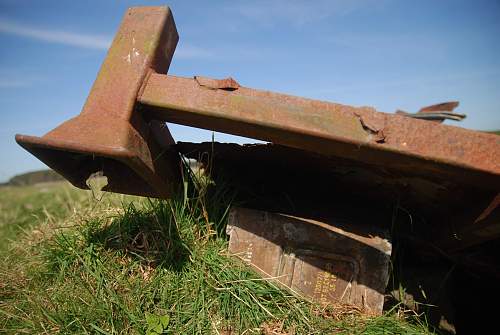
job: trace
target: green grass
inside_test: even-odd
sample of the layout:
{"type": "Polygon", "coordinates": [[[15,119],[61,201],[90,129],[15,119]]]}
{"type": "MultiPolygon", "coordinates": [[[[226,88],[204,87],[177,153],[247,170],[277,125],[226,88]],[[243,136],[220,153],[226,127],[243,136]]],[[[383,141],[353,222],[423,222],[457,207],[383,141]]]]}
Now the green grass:
{"type": "Polygon", "coordinates": [[[206,188],[186,183],[182,194],[169,201],[148,200],[143,198],[106,194],[98,201],[90,192],[76,190],[64,182],[38,186],[1,189],[0,198],[0,333],[18,334],[27,333],[158,334],[329,334],[415,334],[430,333],[426,325],[395,310],[376,318],[363,317],[352,311],[317,306],[261,278],[247,267],[227,254],[227,238],[224,233],[226,216],[232,197],[220,184],[208,193],[206,188]]]}

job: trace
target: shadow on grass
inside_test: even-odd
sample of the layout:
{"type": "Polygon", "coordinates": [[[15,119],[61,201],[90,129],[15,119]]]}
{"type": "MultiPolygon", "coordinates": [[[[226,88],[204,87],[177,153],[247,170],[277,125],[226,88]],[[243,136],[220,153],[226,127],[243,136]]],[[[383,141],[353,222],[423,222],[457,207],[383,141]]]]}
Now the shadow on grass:
{"type": "Polygon", "coordinates": [[[150,201],[146,209],[138,209],[132,204],[128,205],[123,214],[115,218],[108,224],[103,226],[99,220],[90,222],[83,234],[87,244],[99,245],[106,249],[122,252],[133,259],[149,266],[164,267],[176,271],[181,270],[188,259],[191,252],[189,247],[179,230],[180,223],[172,212],[168,202],[150,201]]]}
{"type": "Polygon", "coordinates": [[[54,271],[61,273],[67,266],[71,266],[75,261],[80,262],[97,257],[96,250],[113,251],[118,256],[124,256],[149,267],[159,267],[175,271],[182,270],[190,258],[196,245],[203,245],[210,240],[220,238],[228,238],[225,234],[226,220],[230,205],[234,196],[232,192],[226,192],[222,182],[218,188],[213,187],[216,183],[207,179],[197,179],[195,175],[191,175],[183,184],[183,188],[169,200],[158,200],[148,199],[138,205],[132,203],[124,205],[124,212],[113,217],[98,216],[90,220],[73,232],[62,233],[57,235],[47,254],[50,263],[54,271]]]}

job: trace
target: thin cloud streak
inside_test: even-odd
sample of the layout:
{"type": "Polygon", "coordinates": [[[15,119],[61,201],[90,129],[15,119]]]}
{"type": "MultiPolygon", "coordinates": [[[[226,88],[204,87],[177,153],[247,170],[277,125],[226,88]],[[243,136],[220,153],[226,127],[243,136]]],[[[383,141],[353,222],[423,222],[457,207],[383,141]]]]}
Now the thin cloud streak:
{"type": "Polygon", "coordinates": [[[41,41],[60,44],[88,49],[107,50],[111,43],[111,39],[109,36],[74,33],[66,32],[55,30],[46,30],[33,27],[4,20],[0,20],[0,32],[18,36],[25,37],[41,41]]]}
{"type": "MultiPolygon", "coordinates": [[[[6,20],[0,19],[0,33],[2,33],[29,38],[34,40],[65,45],[75,47],[98,50],[108,50],[112,41],[112,37],[105,35],[97,35],[77,33],[73,33],[56,30],[42,29],[6,20]]],[[[176,58],[183,59],[211,59],[215,56],[213,51],[188,44],[181,44],[176,51],[176,58]]],[[[23,83],[0,81],[0,87],[16,87],[25,86],[23,83]]]]}

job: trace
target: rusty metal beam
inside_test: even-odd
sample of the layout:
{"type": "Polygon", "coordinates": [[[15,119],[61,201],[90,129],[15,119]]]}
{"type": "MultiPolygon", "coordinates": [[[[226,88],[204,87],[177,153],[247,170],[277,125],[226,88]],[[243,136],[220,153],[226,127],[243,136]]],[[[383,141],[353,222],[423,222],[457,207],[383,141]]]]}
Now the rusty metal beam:
{"type": "Polygon", "coordinates": [[[483,189],[497,191],[500,187],[500,137],[492,135],[379,112],[369,107],[359,108],[241,87],[232,79],[220,81],[199,77],[192,79],[166,75],[178,38],[174,20],[168,7],[135,7],[127,11],[80,115],[66,122],[42,137],[16,135],[17,142],[78,187],[87,188],[85,181],[93,172],[102,171],[108,178],[107,191],[168,198],[178,182],[178,156],[167,149],[174,142],[167,128],[157,127],[157,121],[167,121],[260,139],[329,156],[340,157],[390,170],[392,174],[406,175],[438,182],[451,179],[483,189]]]}
{"type": "MultiPolygon", "coordinates": [[[[179,178],[177,162],[178,156],[168,150],[157,142],[152,134],[152,127],[136,114],[136,97],[146,78],[152,71],[159,72],[168,70],[178,40],[178,36],[171,10],[167,7],[135,7],[127,10],[80,115],[67,121],[41,138],[32,136],[16,135],[16,141],[23,147],[78,187],[87,189],[86,180],[93,172],[102,171],[108,178],[108,184],[103,190],[123,193],[167,198],[175,188],[179,178]]],[[[162,137],[168,142],[173,143],[167,128],[162,128],[162,137]]]]}
{"type": "Polygon", "coordinates": [[[138,100],[142,107],[144,117],[255,138],[330,156],[337,156],[398,170],[404,173],[408,171],[430,177],[451,178],[490,189],[500,189],[500,137],[495,135],[379,112],[369,107],[354,107],[247,88],[215,89],[201,85],[197,80],[153,73],[149,78],[138,100]]]}

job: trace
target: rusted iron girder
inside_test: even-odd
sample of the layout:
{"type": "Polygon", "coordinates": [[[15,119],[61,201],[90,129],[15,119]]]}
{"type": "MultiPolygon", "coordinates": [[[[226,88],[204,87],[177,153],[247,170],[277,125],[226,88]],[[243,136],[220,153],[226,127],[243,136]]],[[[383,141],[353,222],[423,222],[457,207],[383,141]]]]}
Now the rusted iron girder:
{"type": "Polygon", "coordinates": [[[165,198],[170,195],[178,181],[178,156],[167,149],[173,141],[166,127],[159,127],[155,120],[166,121],[256,138],[329,156],[336,156],[391,169],[405,175],[409,170],[428,178],[450,178],[491,190],[500,189],[500,137],[492,135],[379,112],[369,107],[358,108],[241,87],[233,80],[226,80],[220,83],[201,77],[196,79],[182,78],[166,75],[178,38],[172,15],[168,7],[137,7],[128,10],[110,48],[81,114],[66,122],[42,137],[16,135],[18,143],[78,187],[87,188],[85,181],[93,172],[102,171],[108,178],[107,191],[165,198]]]}
{"type": "Polygon", "coordinates": [[[32,136],[16,135],[16,141],[22,146],[71,182],[75,186],[87,189],[86,180],[93,172],[102,171],[108,178],[108,184],[103,190],[121,193],[167,198],[176,186],[179,176],[177,164],[179,156],[167,150],[166,145],[174,143],[167,128],[154,127],[157,132],[162,132],[163,146],[155,140],[151,124],[146,123],[137,111],[137,95],[144,83],[144,79],[153,71],[166,73],[168,69],[178,40],[178,36],[172,14],[168,7],[135,7],[127,10],[80,115],[65,122],[41,138],[32,136]]]}
{"type": "Polygon", "coordinates": [[[254,138],[318,153],[329,156],[338,156],[366,163],[393,168],[402,171],[418,172],[424,175],[433,174],[455,178],[489,188],[500,188],[500,136],[408,118],[403,116],[378,112],[370,107],[354,107],[242,87],[232,90],[208,89],[193,79],[152,73],[137,101],[143,106],[142,112],[145,117],[254,138]]]}

